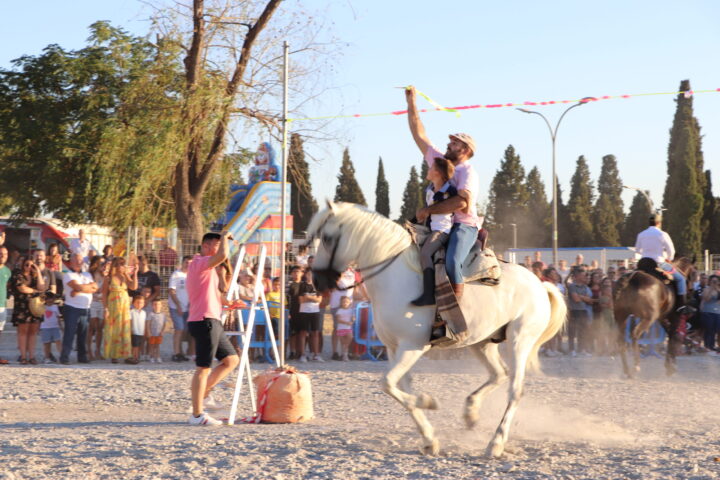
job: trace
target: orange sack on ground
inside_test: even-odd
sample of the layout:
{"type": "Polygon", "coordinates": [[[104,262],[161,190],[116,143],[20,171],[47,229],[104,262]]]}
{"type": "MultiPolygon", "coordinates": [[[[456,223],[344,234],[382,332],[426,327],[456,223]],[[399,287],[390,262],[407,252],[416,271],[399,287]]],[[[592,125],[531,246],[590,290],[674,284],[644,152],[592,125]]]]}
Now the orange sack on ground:
{"type": "Polygon", "coordinates": [[[286,366],[281,368],[267,370],[254,378],[257,394],[258,413],[261,417],[260,421],[267,423],[293,423],[311,420],[314,417],[311,384],[309,376],[305,373],[297,372],[293,366],[286,366]]]}

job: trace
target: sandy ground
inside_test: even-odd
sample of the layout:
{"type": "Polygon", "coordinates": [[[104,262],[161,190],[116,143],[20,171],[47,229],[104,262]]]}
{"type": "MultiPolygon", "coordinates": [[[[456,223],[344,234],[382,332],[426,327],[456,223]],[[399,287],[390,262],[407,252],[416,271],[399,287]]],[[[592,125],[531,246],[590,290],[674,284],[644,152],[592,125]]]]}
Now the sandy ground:
{"type": "MultiPolygon", "coordinates": [[[[422,360],[415,369],[414,389],[431,393],[438,399],[442,410],[428,413],[442,443],[441,455],[429,458],[419,455],[419,437],[406,411],[379,390],[379,379],[387,363],[367,361],[312,363],[302,367],[311,374],[316,418],[307,424],[197,427],[187,426],[191,365],[170,363],[133,366],[96,362],[90,365],[0,366],[0,479],[193,478],[348,479],[421,478],[542,478],[587,479],[720,478],[720,358],[698,356],[679,358],[679,375],[666,379],[660,359],[646,358],[638,381],[621,380],[619,361],[606,358],[556,358],[543,360],[544,375],[531,376],[508,445],[508,454],[495,460],[484,457],[485,447],[499,420],[504,406],[505,391],[495,392],[489,399],[484,419],[474,431],[465,430],[461,416],[464,397],[482,383],[487,374],[472,360],[422,360]]],[[[14,360],[17,356],[12,326],[0,338],[0,356],[14,360]]],[[[232,390],[220,388],[217,396],[229,403],[232,390]]],[[[242,414],[251,414],[247,396],[242,396],[242,414]]],[[[162,349],[169,355],[168,335],[162,349]]]]}

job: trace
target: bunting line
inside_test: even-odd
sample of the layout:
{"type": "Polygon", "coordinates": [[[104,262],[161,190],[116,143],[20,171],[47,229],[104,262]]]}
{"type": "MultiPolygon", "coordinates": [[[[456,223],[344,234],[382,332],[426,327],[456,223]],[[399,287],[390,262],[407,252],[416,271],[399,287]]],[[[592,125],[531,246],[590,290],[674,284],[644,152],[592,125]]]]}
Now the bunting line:
{"type": "MultiPolygon", "coordinates": [[[[720,92],[720,88],[714,89],[645,93],[614,95],[606,95],[594,97],[587,97],[580,99],[541,101],[527,101],[519,103],[515,102],[487,104],[481,104],[457,106],[453,107],[444,107],[433,100],[424,93],[417,91],[417,93],[427,100],[434,108],[417,109],[421,113],[428,113],[438,111],[444,111],[454,113],[458,118],[461,110],[492,109],[510,107],[546,106],[575,103],[586,103],[604,100],[621,99],[629,99],[635,97],[655,96],[664,95],[677,95],[682,94],[687,98],[699,93],[715,93],[720,92]]],[[[287,118],[288,122],[323,120],[373,117],[388,116],[401,116],[407,114],[407,110],[399,110],[390,112],[342,115],[333,115],[297,118],[287,118]]]]}

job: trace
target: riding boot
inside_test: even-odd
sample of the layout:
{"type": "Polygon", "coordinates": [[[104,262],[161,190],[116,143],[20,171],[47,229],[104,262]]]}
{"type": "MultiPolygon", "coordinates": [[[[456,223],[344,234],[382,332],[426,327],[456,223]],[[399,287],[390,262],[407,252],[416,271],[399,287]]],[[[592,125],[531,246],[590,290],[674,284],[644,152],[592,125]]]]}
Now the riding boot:
{"type": "Polygon", "coordinates": [[[411,302],[413,304],[417,306],[424,306],[433,305],[436,303],[434,294],[435,286],[435,272],[433,268],[426,268],[423,272],[423,292],[421,296],[411,302]]]}
{"type": "Polygon", "coordinates": [[[463,295],[464,289],[464,285],[465,284],[462,283],[458,284],[451,284],[456,298],[458,302],[459,303],[463,295]]]}

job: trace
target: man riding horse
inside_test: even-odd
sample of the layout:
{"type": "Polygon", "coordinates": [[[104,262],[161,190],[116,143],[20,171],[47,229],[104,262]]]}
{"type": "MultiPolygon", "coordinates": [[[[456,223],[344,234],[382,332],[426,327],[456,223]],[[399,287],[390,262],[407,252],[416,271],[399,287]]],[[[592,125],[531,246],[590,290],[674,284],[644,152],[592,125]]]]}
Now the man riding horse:
{"type": "Polygon", "coordinates": [[[680,308],[685,305],[685,299],[687,292],[686,278],[669,262],[673,260],[675,256],[675,249],[672,240],[668,234],[661,229],[662,225],[662,220],[661,216],[657,214],[652,214],[649,219],[649,227],[638,234],[635,249],[635,251],[642,256],[637,266],[641,267],[644,258],[648,258],[653,260],[660,269],[671,274],[675,283],[677,298],[676,308],[680,308]]]}
{"type": "MultiPolygon", "coordinates": [[[[464,287],[464,279],[462,273],[462,265],[478,237],[478,230],[482,227],[475,204],[479,194],[479,177],[469,161],[473,156],[476,148],[475,143],[471,136],[465,133],[451,134],[444,154],[435,148],[428,138],[416,108],[416,89],[411,86],[405,90],[408,107],[408,117],[410,130],[416,144],[422,153],[429,167],[433,167],[435,157],[443,157],[455,164],[454,178],[449,181],[457,190],[458,194],[428,207],[419,209],[416,215],[418,222],[423,223],[430,214],[453,213],[453,224],[449,237],[446,253],[446,270],[457,300],[462,298],[464,287]]],[[[425,283],[432,286],[434,282],[432,268],[424,271],[425,283]]]]}

